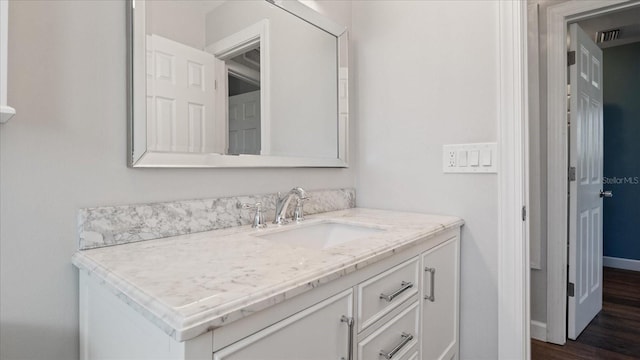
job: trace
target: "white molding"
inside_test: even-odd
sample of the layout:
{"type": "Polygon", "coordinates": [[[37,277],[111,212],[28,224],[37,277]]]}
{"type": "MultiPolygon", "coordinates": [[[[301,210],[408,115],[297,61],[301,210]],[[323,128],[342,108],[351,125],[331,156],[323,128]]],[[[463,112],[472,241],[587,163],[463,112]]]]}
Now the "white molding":
{"type": "Polygon", "coordinates": [[[540,199],[541,197],[541,184],[544,179],[541,177],[540,124],[539,57],[539,4],[535,3],[529,3],[527,7],[527,43],[528,97],[529,101],[528,106],[530,143],[529,146],[530,155],[529,159],[530,163],[529,173],[530,189],[530,200],[529,204],[530,224],[530,265],[532,269],[541,270],[541,265],[542,241],[544,229],[542,227],[542,215],[540,199]]]}
{"type": "Polygon", "coordinates": [[[498,353],[499,359],[528,359],[530,355],[530,332],[529,285],[530,269],[529,264],[528,221],[522,221],[522,207],[528,203],[528,147],[526,42],[526,3],[517,1],[500,1],[498,5],[499,17],[499,128],[498,141],[500,149],[498,155],[499,166],[498,175],[498,309],[498,353]]]}
{"type": "Polygon", "coordinates": [[[567,127],[566,123],[567,105],[566,83],[567,75],[566,57],[567,49],[567,22],[598,15],[612,10],[631,6],[638,1],[620,0],[593,0],[589,1],[569,1],[551,6],[547,9],[547,165],[547,302],[547,338],[549,342],[563,345],[566,341],[566,297],[567,255],[568,185],[567,181],[568,155],[567,127]]]}
{"type": "Polygon", "coordinates": [[[636,271],[640,272],[640,260],[622,258],[603,256],[603,266],[608,267],[627,270],[636,271]]]}
{"type": "Polygon", "coordinates": [[[547,340],[547,328],[546,323],[540,322],[539,321],[531,320],[531,338],[542,341],[546,342],[547,340]]]}
{"type": "Polygon", "coordinates": [[[8,72],[8,23],[9,19],[8,14],[8,1],[0,0],[0,124],[5,123],[16,113],[14,108],[7,105],[8,72]]]}

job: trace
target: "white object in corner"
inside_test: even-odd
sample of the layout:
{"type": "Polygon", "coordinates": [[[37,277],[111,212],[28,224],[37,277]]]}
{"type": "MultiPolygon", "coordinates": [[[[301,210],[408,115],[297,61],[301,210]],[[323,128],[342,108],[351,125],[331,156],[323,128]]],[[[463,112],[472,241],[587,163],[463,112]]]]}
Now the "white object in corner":
{"type": "Polygon", "coordinates": [[[457,144],[443,145],[443,173],[497,173],[497,143],[475,143],[473,144],[457,144]]]}
{"type": "Polygon", "coordinates": [[[7,103],[7,74],[8,76],[7,65],[8,59],[7,52],[8,48],[7,44],[8,40],[8,1],[0,1],[0,123],[6,123],[15,113],[15,109],[6,105],[7,103]]]}

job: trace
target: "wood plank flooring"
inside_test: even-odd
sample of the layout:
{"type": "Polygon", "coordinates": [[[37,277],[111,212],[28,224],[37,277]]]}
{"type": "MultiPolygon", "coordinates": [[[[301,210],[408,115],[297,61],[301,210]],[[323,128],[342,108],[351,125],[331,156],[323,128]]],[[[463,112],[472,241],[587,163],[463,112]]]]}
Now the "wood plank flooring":
{"type": "Polygon", "coordinates": [[[593,320],[575,342],[570,340],[563,346],[532,340],[532,360],[571,360],[594,359],[621,360],[640,359],[640,272],[629,271],[605,267],[603,271],[603,309],[593,320]]]}

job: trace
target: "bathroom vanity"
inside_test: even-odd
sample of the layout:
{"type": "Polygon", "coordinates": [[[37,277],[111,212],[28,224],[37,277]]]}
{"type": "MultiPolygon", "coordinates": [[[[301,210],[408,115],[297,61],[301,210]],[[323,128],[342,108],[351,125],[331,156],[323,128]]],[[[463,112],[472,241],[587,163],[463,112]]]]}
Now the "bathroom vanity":
{"type": "Polygon", "coordinates": [[[82,359],[128,358],[143,359],[201,359],[232,360],[281,359],[455,359],[458,355],[459,251],[461,219],[454,217],[354,208],[311,215],[303,222],[257,229],[243,226],[79,251],[73,256],[73,262],[80,270],[80,342],[82,359]]]}

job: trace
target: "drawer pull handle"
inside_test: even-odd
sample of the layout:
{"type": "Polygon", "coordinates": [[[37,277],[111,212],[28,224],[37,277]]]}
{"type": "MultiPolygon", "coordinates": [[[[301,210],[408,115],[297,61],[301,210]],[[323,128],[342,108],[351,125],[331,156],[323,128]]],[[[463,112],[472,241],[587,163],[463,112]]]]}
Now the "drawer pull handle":
{"type": "MultiPolygon", "coordinates": [[[[348,327],[348,347],[347,352],[348,350],[347,360],[351,360],[353,359],[352,355],[353,351],[353,331],[354,321],[353,317],[348,317],[343,315],[341,318],[341,322],[347,323],[348,327]]],[[[344,356],[340,359],[345,360],[344,356]]]]}
{"type": "Polygon", "coordinates": [[[413,335],[408,334],[403,332],[401,335],[402,340],[399,344],[394,347],[391,351],[387,352],[383,350],[380,351],[379,355],[388,360],[392,359],[398,352],[414,338],[413,335]]]}
{"type": "Polygon", "coordinates": [[[403,281],[400,288],[392,293],[388,295],[387,294],[381,293],[379,298],[387,301],[390,302],[395,298],[401,294],[403,292],[413,287],[414,285],[413,283],[409,282],[405,282],[403,281]]]}
{"type": "Polygon", "coordinates": [[[430,295],[425,295],[424,299],[433,302],[435,301],[435,275],[436,269],[427,267],[426,266],[425,271],[430,273],[430,295]]]}

